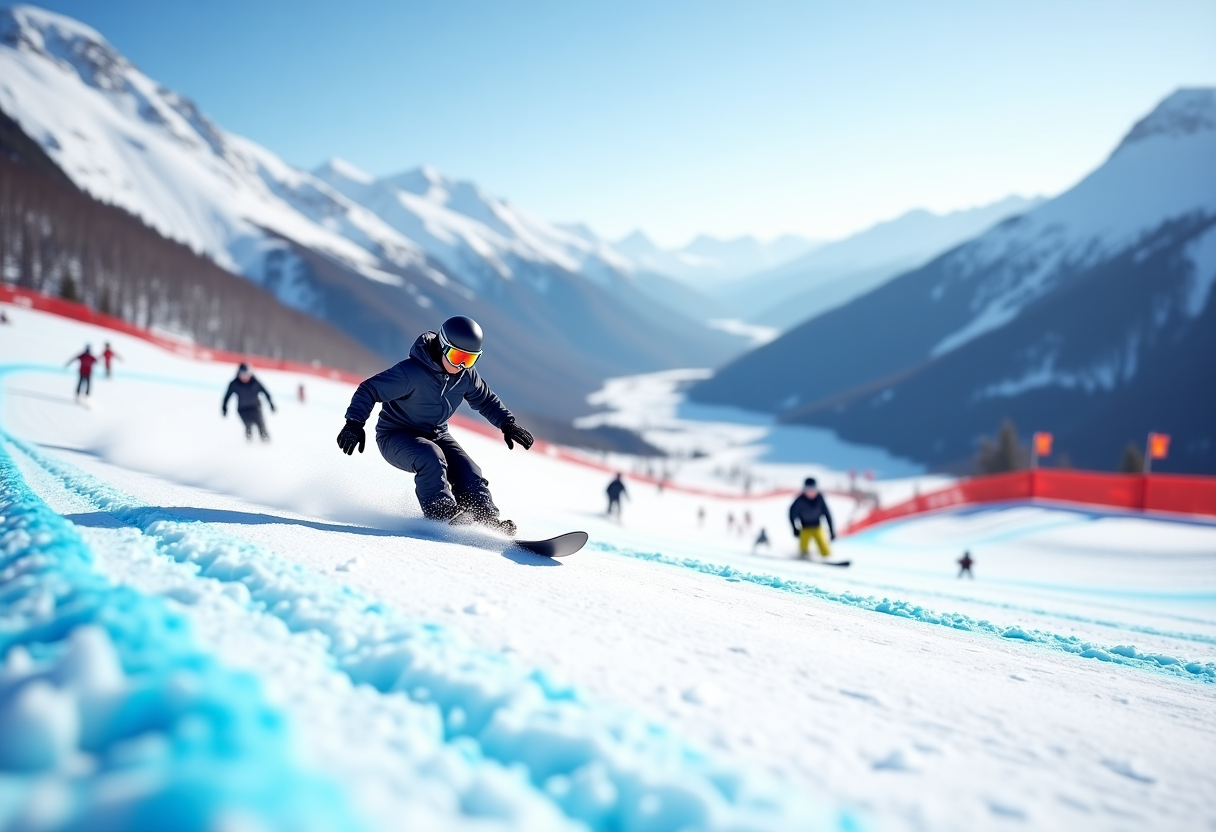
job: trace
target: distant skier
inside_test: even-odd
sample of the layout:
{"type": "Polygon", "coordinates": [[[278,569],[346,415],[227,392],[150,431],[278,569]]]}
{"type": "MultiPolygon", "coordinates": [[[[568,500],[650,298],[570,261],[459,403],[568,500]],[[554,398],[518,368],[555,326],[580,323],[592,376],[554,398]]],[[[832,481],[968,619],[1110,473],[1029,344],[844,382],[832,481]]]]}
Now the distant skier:
{"type": "Polygon", "coordinates": [[[483,353],[483,331],[471,318],[460,316],[447,319],[437,332],[425,332],[416,339],[407,358],[359,385],[346,412],[346,423],[336,439],[342,452],[350,456],[357,447],[362,454],[366,438],[364,425],[377,401],[383,405],[376,428],[376,442],[386,462],[415,476],[415,492],[425,517],[457,524],[477,523],[513,536],[517,526],[512,520],[501,520],[482,471],[449,433],[447,422],[463,400],[501,431],[509,450],[519,443],[526,451],[534,444],[532,434],[522,428],[473,367],[483,353]]]}
{"type": "Polygon", "coordinates": [[[753,544],[752,550],[752,554],[755,555],[759,547],[763,546],[771,550],[771,544],[766,532],[766,529],[762,527],[756,539],[753,544]]]}
{"type": "Polygon", "coordinates": [[[4,310],[0,310],[0,324],[9,324],[10,320],[7,315],[7,314],[4,310]]]}
{"type": "Polygon", "coordinates": [[[112,348],[109,342],[105,342],[105,347],[101,357],[104,359],[105,377],[109,379],[112,375],[112,361],[116,359],[121,360],[121,358],[112,348]]]}
{"type": "Polygon", "coordinates": [[[789,516],[795,536],[799,538],[800,557],[804,558],[808,557],[810,541],[814,540],[821,555],[826,559],[830,554],[830,546],[824,536],[821,521],[826,519],[831,540],[835,541],[834,527],[830,511],[823,496],[818,490],[815,478],[807,478],[804,483],[804,490],[794,501],[789,510],[789,516]]]}
{"type": "Polygon", "coordinates": [[[78,370],[79,374],[75,397],[79,400],[82,394],[87,398],[91,393],[91,374],[94,366],[99,359],[91,353],[91,345],[86,345],[83,352],[67,361],[65,366],[69,366],[75,362],[79,362],[78,370]]]}
{"type": "Polygon", "coordinates": [[[703,527],[706,515],[705,508],[699,505],[697,513],[698,526],[703,527]]]}
{"type": "Polygon", "coordinates": [[[607,514],[610,518],[614,513],[619,521],[621,517],[621,500],[622,496],[627,496],[627,490],[622,478],[622,474],[618,472],[606,489],[608,497],[608,505],[607,514]]]}
{"type": "Polygon", "coordinates": [[[268,392],[251,372],[247,364],[243,363],[239,365],[237,376],[229,384],[222,403],[222,415],[226,417],[229,399],[235,395],[237,400],[237,412],[243,423],[247,441],[252,441],[252,429],[256,425],[262,442],[268,442],[270,438],[266,429],[260,403],[259,394],[265,397],[271,411],[275,413],[275,406],[268,392]]]}
{"type": "Polygon", "coordinates": [[[975,579],[971,568],[974,562],[970,555],[970,551],[965,551],[962,557],[957,561],[960,567],[958,578],[962,578],[964,574],[971,579],[975,579]]]}

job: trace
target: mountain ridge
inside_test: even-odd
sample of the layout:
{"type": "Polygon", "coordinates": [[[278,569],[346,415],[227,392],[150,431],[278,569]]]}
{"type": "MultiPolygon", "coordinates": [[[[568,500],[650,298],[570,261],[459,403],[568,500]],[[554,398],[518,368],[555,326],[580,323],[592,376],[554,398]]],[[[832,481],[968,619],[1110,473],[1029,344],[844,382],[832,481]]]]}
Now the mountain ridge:
{"type": "Polygon", "coordinates": [[[1129,132],[1140,131],[1137,142],[1122,142],[1102,164],[1066,192],[854,300],[802,324],[771,343],[733,361],[690,392],[694,400],[768,411],[785,420],[831,427],[847,439],[877,444],[931,465],[947,465],[967,457],[982,434],[992,432],[1001,417],[1010,416],[1026,429],[1056,429],[1062,447],[1080,464],[1104,468],[1113,465],[1126,442],[1174,423],[1182,438],[1172,469],[1216,472],[1216,426],[1216,386],[1195,381],[1216,378],[1216,350],[1207,351],[1216,277],[1216,155],[1216,100],[1216,90],[1186,90],[1167,97],[1129,132]],[[776,356],[813,355],[827,348],[835,356],[808,379],[766,371],[776,356]],[[1179,112],[1188,129],[1160,130],[1156,125],[1180,123],[1179,112]],[[1147,366],[1157,367],[1157,378],[1147,377],[1147,366]],[[1095,322],[1091,310],[1108,316],[1095,322]]]}

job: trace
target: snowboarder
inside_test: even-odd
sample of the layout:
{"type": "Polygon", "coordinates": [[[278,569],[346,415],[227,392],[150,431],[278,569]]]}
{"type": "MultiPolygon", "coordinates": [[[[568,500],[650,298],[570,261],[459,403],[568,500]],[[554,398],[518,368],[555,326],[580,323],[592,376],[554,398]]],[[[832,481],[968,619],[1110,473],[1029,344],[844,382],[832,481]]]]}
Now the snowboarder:
{"type": "Polygon", "coordinates": [[[109,342],[105,342],[105,347],[102,356],[104,360],[105,376],[109,379],[112,375],[112,361],[115,359],[121,360],[121,358],[112,348],[109,342]]]}
{"type": "Polygon", "coordinates": [[[256,425],[262,442],[268,442],[270,438],[266,429],[260,403],[259,394],[264,396],[271,411],[275,413],[275,406],[269,393],[251,372],[247,364],[243,363],[239,365],[237,376],[229,384],[222,403],[222,415],[226,418],[229,399],[235,395],[237,400],[237,412],[243,423],[247,441],[252,441],[252,429],[256,425]]]}
{"type": "Polygon", "coordinates": [[[752,554],[755,555],[758,549],[762,545],[771,550],[771,545],[765,528],[761,527],[758,535],[752,547],[752,554]]]}
{"type": "Polygon", "coordinates": [[[622,496],[627,496],[626,487],[622,479],[622,475],[619,471],[606,489],[608,497],[608,505],[607,514],[610,518],[614,513],[619,521],[621,514],[621,500],[622,496]]]}
{"type": "Polygon", "coordinates": [[[91,345],[86,345],[83,352],[67,361],[65,366],[69,366],[75,362],[79,362],[79,374],[76,392],[76,399],[79,400],[83,391],[84,396],[88,397],[91,393],[91,376],[92,370],[98,359],[91,351],[91,345]]]}
{"type": "Polygon", "coordinates": [[[826,519],[831,540],[836,538],[831,514],[814,478],[806,478],[803,491],[795,500],[788,511],[795,537],[799,539],[800,558],[808,558],[810,541],[814,540],[821,555],[826,559],[830,554],[830,546],[824,536],[820,520],[826,519]]]}
{"type": "Polygon", "coordinates": [[[971,568],[974,562],[970,555],[970,551],[965,551],[962,557],[957,562],[960,566],[960,571],[957,578],[962,578],[964,574],[969,578],[973,579],[974,577],[971,568]]]}
{"type": "Polygon", "coordinates": [[[697,516],[698,526],[703,527],[704,525],[706,514],[705,509],[702,505],[698,507],[697,516]]]}
{"type": "Polygon", "coordinates": [[[366,438],[364,425],[377,401],[383,405],[376,428],[376,442],[386,462],[415,476],[415,491],[425,517],[458,525],[478,523],[514,537],[516,525],[512,520],[501,520],[481,469],[449,433],[447,422],[463,400],[501,431],[509,450],[517,443],[527,450],[533,446],[533,436],[519,424],[473,367],[483,353],[483,329],[473,319],[461,315],[447,319],[437,332],[425,332],[417,338],[406,359],[359,384],[346,413],[346,424],[337,437],[337,444],[346,455],[364,451],[366,438]]]}

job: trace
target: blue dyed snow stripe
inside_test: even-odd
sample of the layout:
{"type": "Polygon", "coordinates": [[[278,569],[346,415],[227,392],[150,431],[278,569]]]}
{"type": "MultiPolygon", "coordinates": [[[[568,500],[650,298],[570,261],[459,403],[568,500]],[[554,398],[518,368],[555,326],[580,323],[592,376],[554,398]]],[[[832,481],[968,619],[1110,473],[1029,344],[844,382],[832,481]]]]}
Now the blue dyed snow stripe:
{"type": "Polygon", "coordinates": [[[1216,684],[1216,663],[1208,661],[1190,661],[1162,654],[1142,652],[1130,645],[1102,645],[1038,629],[1025,629],[1014,626],[1004,626],[960,613],[939,613],[905,601],[829,591],[812,584],[769,574],[744,571],[729,565],[708,562],[688,557],[675,557],[655,552],[643,552],[598,541],[588,545],[590,549],[687,569],[733,581],[742,581],[849,606],[931,624],[942,625],[956,629],[1033,643],[1087,658],[1165,672],[1176,676],[1216,684]]]}
{"type": "Polygon", "coordinates": [[[363,828],[333,785],[304,773],[291,761],[291,737],[281,717],[266,704],[254,677],[229,671],[194,646],[186,621],[158,600],[109,583],[93,569],[92,554],[73,528],[29,490],[12,459],[0,445],[0,654],[5,658],[0,674],[0,829],[208,831],[243,818],[259,829],[291,831],[363,828]]]}
{"type": "MultiPolygon", "coordinates": [[[[592,701],[542,671],[523,668],[500,654],[478,650],[442,626],[409,620],[379,603],[204,522],[179,518],[170,510],[147,505],[71,465],[10,436],[9,441],[73,492],[120,521],[154,537],[159,553],[197,566],[201,576],[245,586],[252,606],[282,620],[291,631],[322,633],[337,667],[355,682],[438,707],[448,740],[474,762],[491,761],[526,775],[516,786],[544,793],[566,816],[598,832],[654,832],[824,830],[854,832],[862,827],[852,815],[813,805],[791,786],[699,753],[663,727],[645,722],[631,713],[592,701]]],[[[511,798],[511,789],[504,787],[492,795],[474,791],[460,796],[461,810],[492,813],[511,798]]]]}

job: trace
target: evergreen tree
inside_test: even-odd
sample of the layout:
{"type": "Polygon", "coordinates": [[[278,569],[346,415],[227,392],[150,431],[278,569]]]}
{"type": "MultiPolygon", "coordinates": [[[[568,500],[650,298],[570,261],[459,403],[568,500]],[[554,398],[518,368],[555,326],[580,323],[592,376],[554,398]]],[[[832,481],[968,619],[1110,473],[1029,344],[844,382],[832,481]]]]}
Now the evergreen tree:
{"type": "Polygon", "coordinates": [[[1124,473],[1138,474],[1144,472],[1144,459],[1143,454],[1138,445],[1134,442],[1129,442],[1123,453],[1122,457],[1118,470],[1124,473]]]}
{"type": "Polygon", "coordinates": [[[60,297],[66,300],[79,303],[80,299],[75,279],[69,274],[65,274],[60,286],[60,297]]]}
{"type": "Polygon", "coordinates": [[[1001,473],[1025,469],[1029,463],[1029,450],[1019,445],[1017,430],[1012,421],[1006,418],[1002,423],[995,441],[985,437],[981,438],[980,445],[975,464],[977,472],[983,474],[1001,473]]]}

